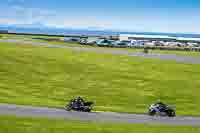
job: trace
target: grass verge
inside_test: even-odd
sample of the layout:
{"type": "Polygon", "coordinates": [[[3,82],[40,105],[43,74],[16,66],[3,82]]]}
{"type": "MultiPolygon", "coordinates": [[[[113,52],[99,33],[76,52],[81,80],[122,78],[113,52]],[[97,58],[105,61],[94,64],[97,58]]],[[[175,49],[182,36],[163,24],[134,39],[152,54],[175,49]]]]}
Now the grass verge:
{"type": "Polygon", "coordinates": [[[145,59],[137,57],[119,56],[108,54],[102,54],[90,52],[80,52],[67,49],[36,47],[28,45],[20,45],[1,43],[0,46],[0,91],[0,102],[22,104],[38,106],[45,106],[62,108],[68,100],[75,96],[80,95],[94,101],[96,104],[94,109],[102,111],[145,113],[148,105],[158,99],[160,99],[170,104],[176,105],[178,115],[200,115],[200,89],[200,74],[199,65],[186,64],[176,63],[172,61],[162,61],[154,59],[145,59]]]}
{"type": "Polygon", "coordinates": [[[151,125],[147,125],[131,124],[127,124],[119,123],[121,124],[111,123],[104,123],[84,122],[74,121],[58,120],[54,120],[42,118],[28,118],[22,117],[22,118],[11,116],[0,116],[0,132],[3,133],[124,133],[128,132],[130,133],[134,132],[139,133],[186,133],[196,133],[200,132],[200,128],[198,127],[182,126],[171,126],[151,125]]]}

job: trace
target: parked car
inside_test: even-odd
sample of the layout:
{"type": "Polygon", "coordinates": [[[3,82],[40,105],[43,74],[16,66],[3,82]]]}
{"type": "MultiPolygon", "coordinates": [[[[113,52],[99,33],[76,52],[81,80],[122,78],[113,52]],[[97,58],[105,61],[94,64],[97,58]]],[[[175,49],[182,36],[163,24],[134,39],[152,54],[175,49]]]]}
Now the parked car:
{"type": "Polygon", "coordinates": [[[78,42],[80,42],[81,39],[79,38],[73,38],[69,37],[71,38],[64,38],[64,42],[65,41],[78,42]]]}
{"type": "Polygon", "coordinates": [[[115,47],[125,48],[128,47],[132,47],[134,44],[132,40],[125,40],[123,41],[117,41],[115,45],[115,47]]]}
{"type": "Polygon", "coordinates": [[[164,42],[156,41],[154,42],[154,46],[164,46],[164,42]]]}
{"type": "Polygon", "coordinates": [[[132,44],[135,44],[132,46],[140,47],[144,47],[146,41],[142,41],[138,40],[139,41],[136,41],[132,44]]]}
{"type": "Polygon", "coordinates": [[[87,39],[83,38],[85,39],[80,39],[79,43],[83,45],[86,45],[87,43],[87,39]]]}
{"type": "Polygon", "coordinates": [[[108,46],[106,47],[113,45],[111,44],[115,41],[112,40],[103,39],[99,40],[95,43],[99,46],[108,46]]]}
{"type": "Polygon", "coordinates": [[[86,44],[89,45],[95,45],[97,43],[97,39],[89,38],[86,40],[86,44]]]}

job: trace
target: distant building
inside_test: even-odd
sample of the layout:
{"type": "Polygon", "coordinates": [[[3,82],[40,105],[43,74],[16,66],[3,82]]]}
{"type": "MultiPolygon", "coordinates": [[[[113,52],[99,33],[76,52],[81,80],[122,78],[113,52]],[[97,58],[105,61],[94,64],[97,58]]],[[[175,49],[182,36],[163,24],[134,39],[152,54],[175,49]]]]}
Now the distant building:
{"type": "Polygon", "coordinates": [[[165,41],[171,41],[176,40],[176,37],[165,36],[157,35],[143,35],[129,34],[121,34],[120,33],[119,38],[120,41],[125,40],[147,40],[156,41],[160,40],[165,41]]]}
{"type": "Polygon", "coordinates": [[[200,42],[200,38],[187,38],[183,37],[179,37],[175,40],[183,42],[200,42]]]}
{"type": "Polygon", "coordinates": [[[146,35],[130,34],[121,34],[119,35],[119,39],[120,41],[127,40],[143,40],[154,41],[158,41],[173,42],[181,42],[185,43],[190,42],[195,42],[200,43],[200,38],[194,38],[178,37],[167,36],[161,35],[146,35]]]}

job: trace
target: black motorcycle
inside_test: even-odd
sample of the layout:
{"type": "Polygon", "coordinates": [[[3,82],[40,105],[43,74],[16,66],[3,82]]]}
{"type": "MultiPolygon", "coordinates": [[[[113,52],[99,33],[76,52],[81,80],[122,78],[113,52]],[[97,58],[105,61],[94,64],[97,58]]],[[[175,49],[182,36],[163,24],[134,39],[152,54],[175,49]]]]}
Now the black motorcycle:
{"type": "Polygon", "coordinates": [[[157,115],[162,116],[175,117],[176,115],[175,110],[171,107],[167,105],[154,104],[150,105],[150,106],[148,110],[148,114],[151,116],[157,115]]]}
{"type": "Polygon", "coordinates": [[[72,100],[65,106],[65,110],[69,111],[74,110],[72,111],[86,112],[91,112],[92,108],[92,105],[95,103],[91,102],[83,102],[80,104],[81,103],[76,103],[76,101],[72,100]]]}

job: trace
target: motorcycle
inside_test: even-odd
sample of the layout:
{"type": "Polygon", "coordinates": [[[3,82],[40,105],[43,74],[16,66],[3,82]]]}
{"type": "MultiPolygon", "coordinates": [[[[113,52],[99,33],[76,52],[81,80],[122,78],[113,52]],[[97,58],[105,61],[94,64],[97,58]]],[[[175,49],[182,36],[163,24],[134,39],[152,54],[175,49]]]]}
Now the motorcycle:
{"type": "Polygon", "coordinates": [[[175,117],[176,115],[175,110],[171,107],[167,105],[153,104],[151,105],[150,106],[148,112],[149,115],[152,116],[159,115],[157,116],[162,116],[175,117]]]}
{"type": "Polygon", "coordinates": [[[84,102],[80,105],[78,104],[73,100],[72,100],[64,107],[66,111],[72,111],[70,110],[81,112],[91,112],[92,108],[92,104],[95,104],[92,102],[84,102]]]}

